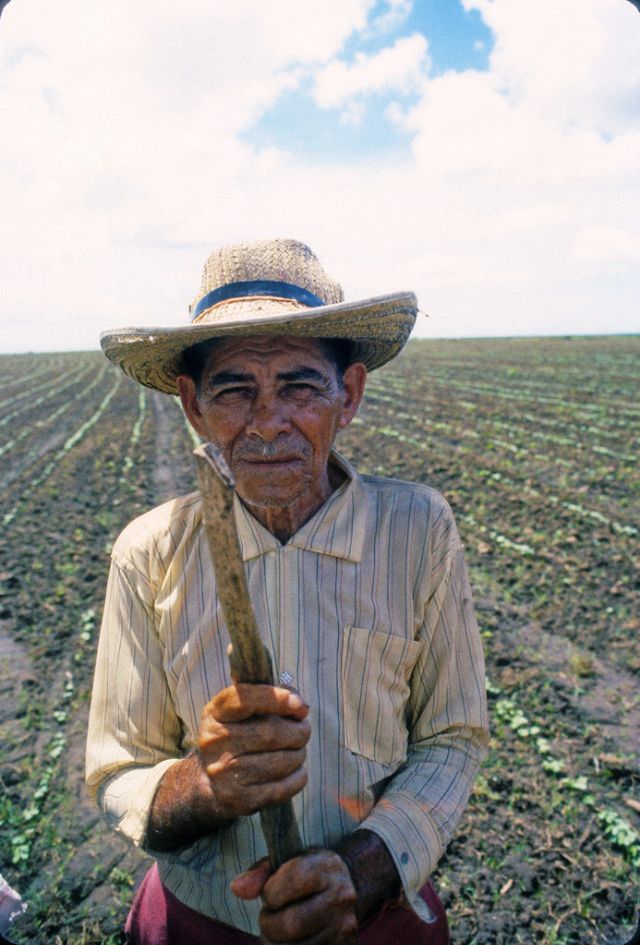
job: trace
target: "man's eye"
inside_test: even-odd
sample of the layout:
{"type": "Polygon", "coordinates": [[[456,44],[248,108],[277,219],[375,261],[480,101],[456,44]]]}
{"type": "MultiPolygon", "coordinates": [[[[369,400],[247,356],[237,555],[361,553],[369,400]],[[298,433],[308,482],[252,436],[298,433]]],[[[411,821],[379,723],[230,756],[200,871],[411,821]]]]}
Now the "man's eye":
{"type": "Polygon", "coordinates": [[[242,386],[229,387],[213,392],[212,396],[215,401],[221,401],[248,398],[253,396],[253,389],[247,386],[242,386]]]}
{"type": "Polygon", "coordinates": [[[312,384],[305,382],[293,382],[287,384],[284,389],[286,393],[291,393],[295,395],[300,394],[312,394],[316,392],[317,388],[312,384]]]}

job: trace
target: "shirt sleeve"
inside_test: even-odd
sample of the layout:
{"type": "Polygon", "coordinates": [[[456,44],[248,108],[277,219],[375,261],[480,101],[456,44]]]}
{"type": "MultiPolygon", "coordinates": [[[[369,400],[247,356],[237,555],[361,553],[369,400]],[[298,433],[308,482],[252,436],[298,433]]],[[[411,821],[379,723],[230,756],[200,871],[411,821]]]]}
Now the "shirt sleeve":
{"type": "Polygon", "coordinates": [[[153,590],[148,580],[129,564],[114,559],[111,564],[98,649],[89,721],[86,757],[86,778],[89,791],[97,800],[111,826],[138,845],[143,842],[150,806],[160,780],[168,768],[183,756],[181,748],[182,731],[165,678],[162,649],[156,628],[153,607],[153,590]]]}
{"type": "Polygon", "coordinates": [[[483,654],[463,552],[452,514],[446,504],[430,552],[429,580],[424,583],[423,619],[416,639],[423,644],[411,677],[408,711],[409,745],[407,761],[392,778],[373,809],[360,826],[376,832],[386,844],[398,870],[407,900],[418,914],[428,922],[434,918],[418,893],[436,866],[466,806],[477,771],[487,752],[488,724],[483,654]]]}

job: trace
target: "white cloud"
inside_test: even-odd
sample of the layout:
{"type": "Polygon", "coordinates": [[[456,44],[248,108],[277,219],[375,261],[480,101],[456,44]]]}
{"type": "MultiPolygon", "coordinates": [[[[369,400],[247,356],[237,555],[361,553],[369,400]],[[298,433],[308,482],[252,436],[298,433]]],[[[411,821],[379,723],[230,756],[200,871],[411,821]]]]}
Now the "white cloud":
{"type": "Polygon", "coordinates": [[[373,18],[369,26],[368,32],[372,34],[383,34],[397,30],[409,18],[414,6],[414,0],[387,0],[386,9],[373,18]]]}
{"type": "Polygon", "coordinates": [[[476,320],[477,332],[560,331],[573,319],[577,330],[638,329],[636,298],[640,296],[640,280],[633,259],[640,235],[640,62],[637,51],[640,23],[632,6],[589,0],[530,5],[500,0],[470,0],[466,5],[480,8],[497,35],[488,73],[445,74],[431,81],[418,105],[404,115],[404,127],[413,133],[417,192],[415,201],[426,219],[420,237],[434,299],[446,290],[453,325],[466,325],[465,313],[482,310],[487,328],[476,320]],[[608,285],[612,300],[608,306],[602,292],[613,275],[617,286],[608,285]],[[598,305],[608,307],[606,322],[598,321],[598,305]]]}
{"type": "Polygon", "coordinates": [[[638,53],[638,13],[624,0],[537,0],[536,4],[501,0],[462,0],[466,9],[478,9],[497,37],[492,56],[492,71],[497,87],[502,87],[512,100],[520,102],[544,117],[545,122],[565,129],[582,128],[613,134],[622,132],[629,122],[640,119],[640,57],[638,53]]]}
{"type": "Polygon", "coordinates": [[[620,229],[609,226],[603,226],[593,225],[577,232],[571,253],[572,259],[578,262],[594,263],[605,262],[623,262],[632,261],[640,265],[640,232],[620,229]]]}
{"type": "Polygon", "coordinates": [[[96,323],[114,324],[184,311],[187,300],[164,263],[165,257],[198,258],[219,231],[235,231],[245,210],[241,181],[262,176],[273,163],[271,156],[256,153],[238,137],[300,75],[291,68],[332,58],[352,31],[363,28],[372,0],[331,0],[320,7],[312,0],[274,0],[269,4],[248,0],[213,6],[203,0],[185,0],[179,4],[138,0],[134,5],[120,0],[71,0],[56,6],[38,0],[21,0],[4,10],[0,54],[0,112],[1,116],[0,189],[4,209],[0,248],[12,276],[3,284],[3,308],[13,316],[2,320],[0,348],[38,344],[38,338],[22,328],[38,324],[42,311],[65,313],[45,342],[63,347],[96,344],[96,323]],[[164,250],[153,234],[167,234],[164,250]]]}
{"type": "Polygon", "coordinates": [[[420,34],[414,34],[397,40],[393,45],[373,54],[357,53],[351,65],[336,58],[316,74],[313,95],[315,102],[322,108],[338,108],[351,105],[353,100],[372,93],[395,93],[406,94],[417,91],[424,83],[429,62],[427,40],[420,34]]]}
{"type": "Polygon", "coordinates": [[[0,250],[4,265],[0,349],[95,347],[99,329],[125,324],[177,324],[185,318],[206,255],[216,244],[250,236],[293,235],[309,242],[353,297],[412,287],[431,318],[421,330],[431,335],[638,330],[640,211],[640,58],[637,54],[640,16],[627,0],[538,0],[464,0],[487,20],[497,39],[488,72],[447,73],[425,82],[429,52],[424,37],[410,36],[374,55],[359,54],[349,66],[338,59],[347,38],[365,34],[377,5],[371,0],[272,0],[238,0],[234,5],[185,0],[178,5],[148,0],[69,0],[56,6],[39,0],[15,0],[2,13],[0,59],[0,250]],[[412,152],[403,161],[371,155],[342,164],[298,159],[286,149],[248,145],[242,133],[302,78],[310,79],[319,103],[352,120],[369,116],[377,93],[385,93],[374,120],[393,119],[412,139],[412,152]],[[409,110],[387,100],[408,90],[419,98],[409,110]]]}

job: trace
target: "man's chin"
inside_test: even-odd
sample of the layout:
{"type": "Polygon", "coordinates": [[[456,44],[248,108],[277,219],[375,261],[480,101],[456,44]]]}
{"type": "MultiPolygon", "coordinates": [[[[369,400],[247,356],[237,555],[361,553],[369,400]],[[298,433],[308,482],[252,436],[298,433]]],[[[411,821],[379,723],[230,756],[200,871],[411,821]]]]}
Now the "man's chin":
{"type": "Polygon", "coordinates": [[[298,483],[296,489],[278,489],[273,482],[262,489],[256,488],[255,483],[249,488],[243,488],[242,483],[236,482],[236,490],[243,503],[251,508],[267,510],[285,510],[296,504],[304,494],[305,490],[298,483]]]}

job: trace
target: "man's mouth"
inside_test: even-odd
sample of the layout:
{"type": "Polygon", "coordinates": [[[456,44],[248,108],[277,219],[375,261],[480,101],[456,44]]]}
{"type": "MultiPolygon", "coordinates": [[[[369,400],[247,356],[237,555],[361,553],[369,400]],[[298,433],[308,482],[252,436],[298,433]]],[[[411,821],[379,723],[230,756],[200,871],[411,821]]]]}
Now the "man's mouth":
{"type": "Polygon", "coordinates": [[[302,458],[298,456],[285,456],[267,457],[260,455],[256,456],[243,456],[238,459],[238,461],[252,465],[271,466],[285,465],[297,462],[301,462],[302,458]]]}
{"type": "Polygon", "coordinates": [[[245,464],[256,471],[268,469],[275,471],[279,468],[288,467],[303,463],[308,460],[309,451],[290,442],[257,443],[255,441],[238,444],[232,455],[232,465],[239,464],[245,464]]]}

